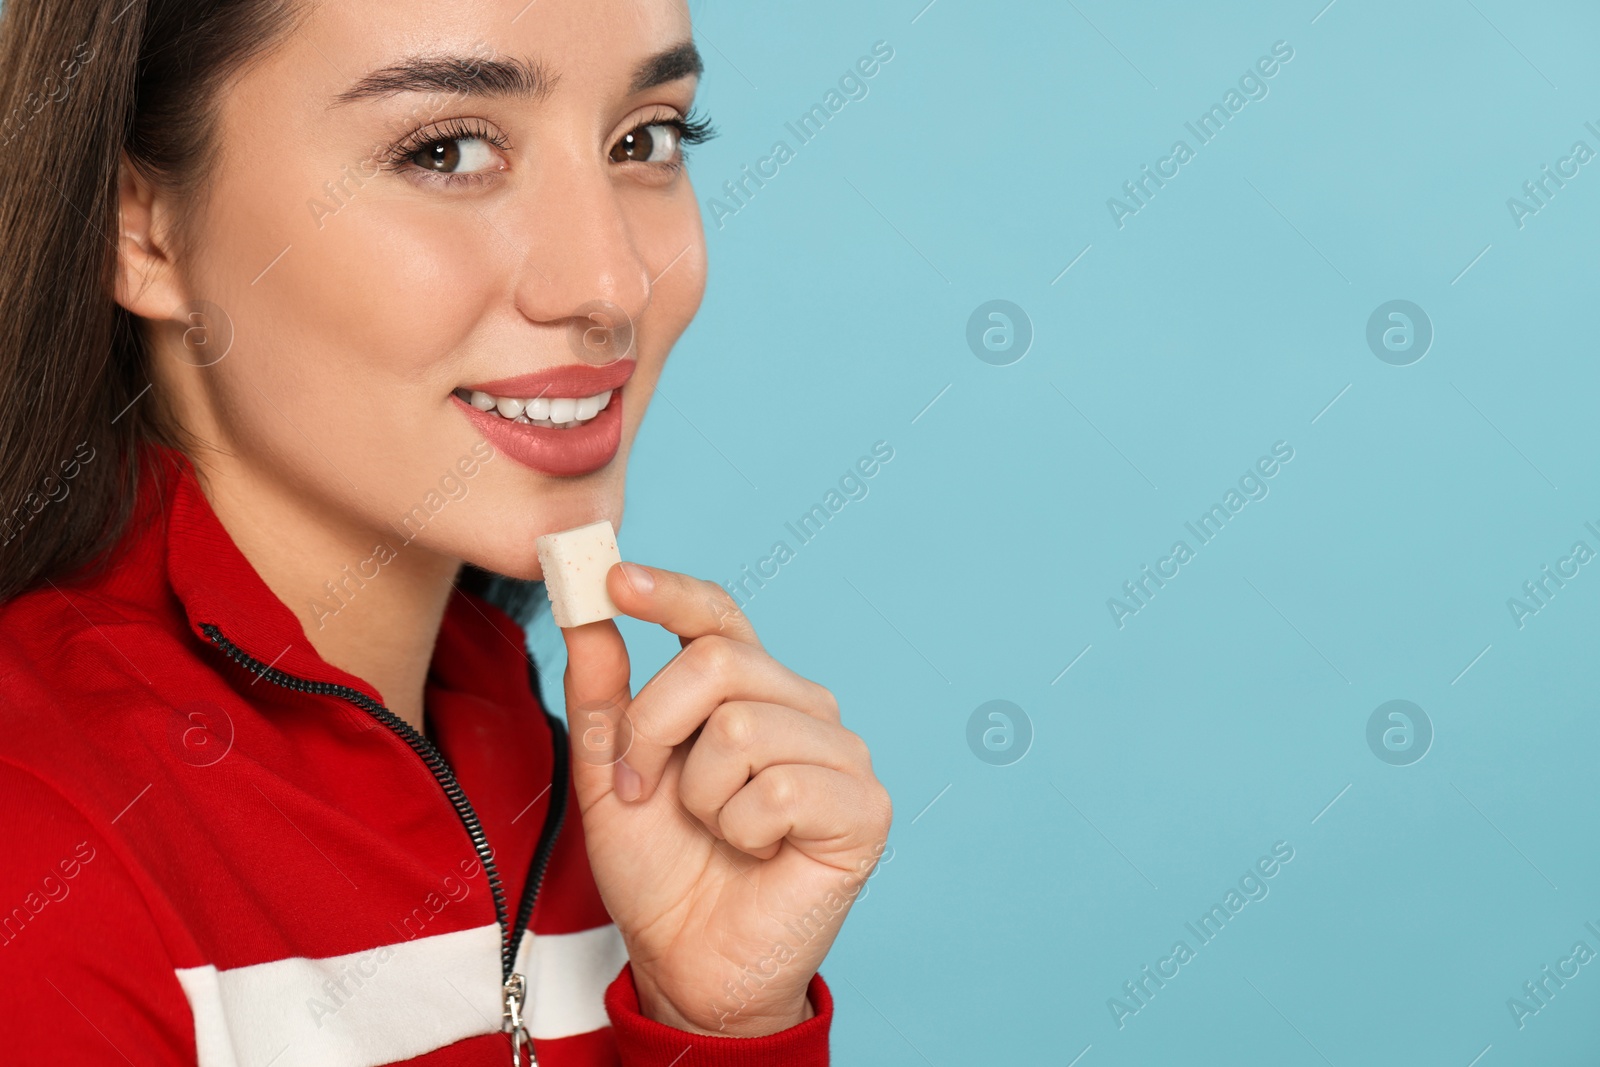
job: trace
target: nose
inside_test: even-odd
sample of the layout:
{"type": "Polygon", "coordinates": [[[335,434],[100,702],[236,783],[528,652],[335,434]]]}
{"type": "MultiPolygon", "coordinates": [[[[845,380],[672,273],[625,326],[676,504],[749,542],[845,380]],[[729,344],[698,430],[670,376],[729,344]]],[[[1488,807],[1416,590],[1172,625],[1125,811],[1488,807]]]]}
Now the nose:
{"type": "Polygon", "coordinates": [[[563,328],[574,351],[588,363],[602,363],[630,355],[633,328],[650,303],[652,284],[647,264],[640,251],[624,199],[605,170],[604,162],[568,160],[558,166],[551,159],[518,212],[526,253],[518,269],[516,301],[523,315],[537,324],[563,328]]]}

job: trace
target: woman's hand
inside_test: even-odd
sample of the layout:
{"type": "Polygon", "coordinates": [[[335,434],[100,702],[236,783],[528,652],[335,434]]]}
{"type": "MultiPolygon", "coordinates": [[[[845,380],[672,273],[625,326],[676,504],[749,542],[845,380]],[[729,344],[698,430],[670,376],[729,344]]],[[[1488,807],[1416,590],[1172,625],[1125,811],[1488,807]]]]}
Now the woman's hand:
{"type": "Polygon", "coordinates": [[[601,897],[626,942],[643,1014],[679,1029],[730,1036],[755,1036],[789,1028],[812,1015],[805,991],[885,845],[893,808],[886,790],[875,778],[865,742],[841,725],[838,705],[829,690],[790,671],[769,656],[732,598],[716,584],[662,569],[620,563],[607,574],[607,591],[623,614],[659,624],[679,637],[683,650],[633,696],[627,650],[613,620],[562,630],[569,654],[565,683],[574,780],[591,866],[601,897]]]}

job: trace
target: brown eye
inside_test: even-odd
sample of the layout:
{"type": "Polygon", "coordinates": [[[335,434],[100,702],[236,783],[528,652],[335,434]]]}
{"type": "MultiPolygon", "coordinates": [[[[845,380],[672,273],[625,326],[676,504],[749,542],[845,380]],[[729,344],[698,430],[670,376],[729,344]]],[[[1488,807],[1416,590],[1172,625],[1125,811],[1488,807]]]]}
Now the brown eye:
{"type": "Polygon", "coordinates": [[[614,162],[636,161],[645,162],[670,162],[676,154],[680,138],[676,127],[666,123],[652,123],[635,129],[624,135],[611,150],[610,159],[614,162]]]}
{"type": "Polygon", "coordinates": [[[489,143],[481,137],[458,137],[438,140],[424,146],[410,157],[412,162],[424,169],[442,173],[474,172],[485,169],[493,160],[489,143]]]}
{"type": "Polygon", "coordinates": [[[453,171],[460,158],[460,152],[454,141],[439,141],[429,146],[416,154],[415,158],[419,165],[437,171],[453,171]]]}

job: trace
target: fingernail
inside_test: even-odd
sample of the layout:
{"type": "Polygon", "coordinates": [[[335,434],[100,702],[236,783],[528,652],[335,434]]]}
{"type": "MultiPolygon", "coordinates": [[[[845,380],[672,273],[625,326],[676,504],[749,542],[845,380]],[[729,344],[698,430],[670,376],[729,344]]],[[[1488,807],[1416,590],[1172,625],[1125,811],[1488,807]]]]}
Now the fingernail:
{"type": "Polygon", "coordinates": [[[635,564],[624,562],[620,564],[625,578],[628,582],[633,592],[642,595],[648,595],[654,588],[654,579],[647,570],[635,564]]]}
{"type": "Polygon", "coordinates": [[[638,799],[642,792],[642,780],[638,772],[629,766],[625,760],[620,760],[615,764],[614,775],[614,789],[624,802],[632,802],[638,799]]]}

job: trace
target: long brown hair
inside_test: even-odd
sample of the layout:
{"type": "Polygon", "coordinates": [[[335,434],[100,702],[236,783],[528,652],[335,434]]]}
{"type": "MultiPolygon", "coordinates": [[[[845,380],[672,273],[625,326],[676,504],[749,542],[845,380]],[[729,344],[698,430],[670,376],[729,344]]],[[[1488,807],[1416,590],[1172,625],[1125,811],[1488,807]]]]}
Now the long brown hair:
{"type": "MultiPolygon", "coordinates": [[[[307,0],[4,0],[0,5],[0,604],[49,580],[82,576],[106,565],[129,523],[140,488],[140,443],[154,440],[192,455],[191,443],[151,385],[148,358],[136,317],[115,302],[119,165],[123,150],[143,175],[178,194],[191,211],[203,201],[214,156],[214,102],[225,81],[292,31],[309,8],[307,0]]],[[[502,578],[468,565],[457,584],[498,604],[525,625],[538,602],[533,584],[502,578]]]]}
{"type": "Polygon", "coordinates": [[[210,103],[220,82],[287,28],[291,14],[281,0],[5,0],[0,16],[0,326],[0,600],[102,563],[127,526],[139,489],[138,445],[148,439],[181,448],[186,442],[149,387],[148,360],[135,317],[113,300],[117,260],[119,164],[123,150],[148,177],[182,193],[203,190],[212,153],[210,103]]]}

